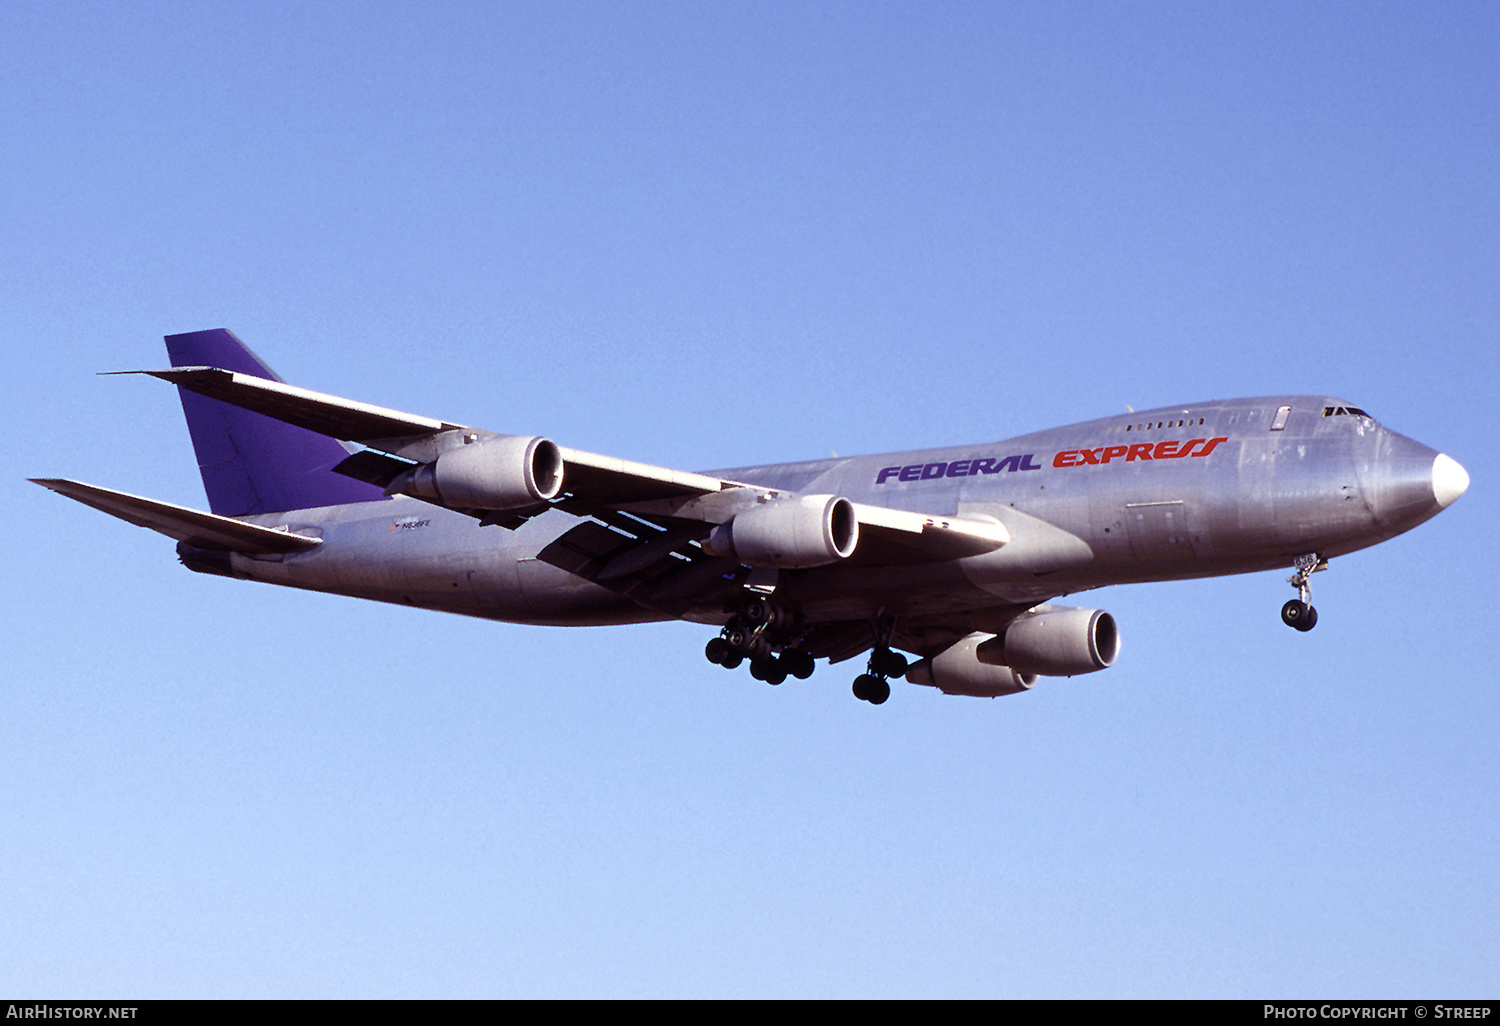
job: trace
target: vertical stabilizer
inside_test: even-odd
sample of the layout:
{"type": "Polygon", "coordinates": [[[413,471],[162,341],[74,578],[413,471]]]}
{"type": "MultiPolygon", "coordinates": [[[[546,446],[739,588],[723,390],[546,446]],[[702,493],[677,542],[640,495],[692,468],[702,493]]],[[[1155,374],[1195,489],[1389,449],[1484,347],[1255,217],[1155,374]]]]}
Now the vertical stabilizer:
{"type": "MultiPolygon", "coordinates": [[[[212,513],[224,516],[239,516],[384,499],[380,488],[331,472],[349,453],[334,439],[179,388],[179,393],[212,513]]],[[[209,366],[279,382],[283,381],[228,329],[213,329],[164,337],[172,366],[209,366]]]]}

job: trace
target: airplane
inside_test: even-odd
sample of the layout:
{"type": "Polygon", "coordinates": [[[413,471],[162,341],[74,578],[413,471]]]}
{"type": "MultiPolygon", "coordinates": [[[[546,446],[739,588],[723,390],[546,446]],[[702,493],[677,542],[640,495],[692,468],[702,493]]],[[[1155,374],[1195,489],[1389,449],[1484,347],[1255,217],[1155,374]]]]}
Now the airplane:
{"type": "Polygon", "coordinates": [[[203,512],[66,479],[32,478],[39,485],[176,540],[179,559],[189,570],[522,624],[605,625],[680,619],[719,628],[704,649],[709,661],[773,684],[810,677],[819,658],[837,663],[870,653],[852,691],[866,703],[884,704],[896,677],[952,695],[990,698],[1029,691],[1041,676],[1073,676],[1108,668],[1121,650],[1119,626],[1108,611],[1053,605],[1058,597],[1110,585],[1200,578],[1290,568],[1297,595],[1281,608],[1283,622],[1302,632],[1317,624],[1309,579],[1333,558],[1388,540],[1435,516],[1467,491],[1469,475],[1454,459],[1386,428],[1360,408],[1335,397],[1291,396],[1213,401],[1121,414],[990,443],[689,473],[569,448],[539,436],[505,435],[289,386],[229,330],[215,329],[165,336],[171,368],[139,372],[177,385],[211,510],[203,512]]]}

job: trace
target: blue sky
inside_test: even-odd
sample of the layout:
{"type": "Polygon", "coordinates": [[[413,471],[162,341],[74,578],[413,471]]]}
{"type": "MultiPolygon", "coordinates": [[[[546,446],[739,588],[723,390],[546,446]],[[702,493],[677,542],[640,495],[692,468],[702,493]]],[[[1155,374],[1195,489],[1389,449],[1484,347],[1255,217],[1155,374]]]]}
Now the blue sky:
{"type": "Polygon", "coordinates": [[[0,991],[20,996],[1485,996],[1499,964],[1500,712],[1488,626],[1496,603],[1495,516],[1500,12],[1493,4],[546,4],[16,4],[0,9],[4,332],[14,417],[0,488],[21,526],[5,557],[9,647],[0,728],[0,991]],[[177,566],[171,543],[25,483],[25,476],[67,476],[194,506],[205,503],[175,394],[161,382],[93,373],[164,365],[163,333],[229,326],[293,383],[374,403],[673,467],[698,468],[984,441],[1123,410],[1237,395],[1335,393],[1467,466],[1471,491],[1435,521],[1315,577],[1319,627],[1301,636],[1279,623],[1285,574],[1106,590],[1080,599],[1117,615],[1126,644],[1115,668],[992,702],[902,687],[879,709],[852,699],[845,665],[774,690],[704,662],[705,629],[683,624],[564,631],[494,624],[194,575],[177,566]]]}

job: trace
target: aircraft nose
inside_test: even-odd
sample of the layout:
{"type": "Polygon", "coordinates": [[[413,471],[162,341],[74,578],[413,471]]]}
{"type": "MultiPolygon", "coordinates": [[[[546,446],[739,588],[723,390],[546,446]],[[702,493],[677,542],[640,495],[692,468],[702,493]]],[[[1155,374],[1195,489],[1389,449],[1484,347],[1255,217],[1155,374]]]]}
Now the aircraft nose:
{"type": "Polygon", "coordinates": [[[1469,475],[1459,463],[1446,455],[1439,452],[1432,462],[1432,486],[1435,499],[1441,508],[1446,508],[1465,493],[1470,483],[1469,475]]]}
{"type": "Polygon", "coordinates": [[[1469,476],[1462,466],[1450,457],[1413,440],[1383,429],[1379,434],[1370,439],[1369,458],[1360,470],[1365,496],[1377,523],[1388,531],[1403,532],[1436,515],[1462,495],[1469,485],[1469,476]]]}

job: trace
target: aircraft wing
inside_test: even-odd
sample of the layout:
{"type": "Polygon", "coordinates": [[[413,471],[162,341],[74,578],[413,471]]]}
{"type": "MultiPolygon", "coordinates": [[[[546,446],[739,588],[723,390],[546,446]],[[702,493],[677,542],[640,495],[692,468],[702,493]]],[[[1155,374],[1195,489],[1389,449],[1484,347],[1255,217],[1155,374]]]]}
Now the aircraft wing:
{"type": "MultiPolygon", "coordinates": [[[[242,373],[207,367],[183,367],[161,370],[120,373],[143,373],[176,384],[181,388],[344,441],[355,442],[370,447],[339,468],[341,473],[384,486],[405,470],[460,444],[500,436],[465,426],[333,396],[242,373]]],[[[559,448],[566,463],[569,491],[609,505],[705,494],[740,485],[704,475],[648,465],[568,448],[559,448]]]]}
{"type": "Polygon", "coordinates": [[[30,479],[35,483],[130,523],[147,528],[201,549],[231,551],[254,555],[284,554],[309,550],[321,544],[321,539],[271,529],[220,516],[66,479],[30,479]]]}
{"type": "MultiPolygon", "coordinates": [[[[773,489],[553,445],[560,466],[561,485],[500,509],[479,504],[472,490],[444,492],[441,478],[431,470],[444,455],[487,444],[520,446],[544,440],[518,438],[324,394],[251,375],[212,367],[178,367],[143,372],[195,393],[363,447],[336,468],[339,473],[476,517],[483,523],[512,528],[553,507],[586,519],[542,550],[540,559],[628,596],[643,605],[675,614],[702,602],[716,587],[740,588],[752,571],[739,559],[710,551],[705,543],[715,527],[761,505],[796,496],[773,489]]],[[[1010,537],[998,522],[918,513],[850,503],[858,522],[859,542],[851,561],[870,566],[947,560],[990,551],[1007,543],[1010,537]]]]}

